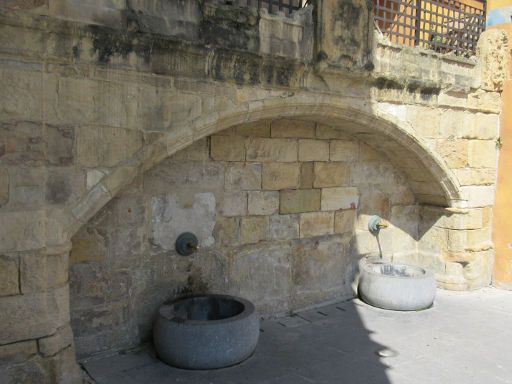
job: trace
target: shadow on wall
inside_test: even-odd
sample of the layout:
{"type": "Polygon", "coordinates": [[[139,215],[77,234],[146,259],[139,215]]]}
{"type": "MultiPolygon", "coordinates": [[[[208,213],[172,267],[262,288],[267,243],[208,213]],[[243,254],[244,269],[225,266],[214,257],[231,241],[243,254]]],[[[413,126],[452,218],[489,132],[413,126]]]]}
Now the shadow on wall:
{"type": "Polygon", "coordinates": [[[357,263],[361,256],[382,254],[396,261],[417,264],[420,210],[406,177],[391,164],[386,155],[339,129],[309,121],[280,119],[236,126],[200,140],[165,160],[139,177],[92,218],[72,239],[73,247],[70,258],[71,316],[78,357],[83,358],[99,353],[130,348],[150,339],[152,326],[158,307],[165,301],[186,295],[205,293],[228,293],[252,300],[263,314],[289,313],[323,303],[339,301],[353,297],[357,263]],[[175,252],[174,243],[177,236],[187,230],[198,235],[202,248],[192,256],[182,257],[175,252]],[[390,227],[380,232],[380,249],[376,239],[368,230],[368,218],[376,213],[390,223],[390,227]]]}
{"type": "MultiPolygon", "coordinates": [[[[239,365],[223,369],[204,371],[193,371],[174,368],[166,365],[157,359],[150,345],[138,351],[87,361],[83,365],[88,373],[99,384],[104,384],[116,382],[148,383],[240,384],[270,384],[345,383],[384,384],[391,383],[387,373],[386,359],[402,360],[401,356],[395,358],[394,351],[385,345],[372,340],[375,332],[367,328],[363,322],[361,311],[373,311],[358,302],[351,301],[297,313],[295,316],[262,321],[259,344],[253,356],[239,365]]],[[[383,331],[388,327],[396,326],[389,317],[381,316],[378,322],[383,331]]]]}

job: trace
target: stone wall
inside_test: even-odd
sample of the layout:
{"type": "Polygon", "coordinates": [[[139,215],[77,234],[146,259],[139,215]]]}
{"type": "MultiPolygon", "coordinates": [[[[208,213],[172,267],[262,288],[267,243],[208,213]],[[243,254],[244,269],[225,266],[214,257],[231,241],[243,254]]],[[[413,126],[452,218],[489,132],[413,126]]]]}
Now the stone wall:
{"type": "Polygon", "coordinates": [[[215,293],[232,293],[252,300],[262,314],[277,314],[315,305],[325,301],[351,298],[359,257],[370,254],[379,255],[379,246],[375,236],[367,236],[367,222],[370,215],[377,214],[390,222],[390,227],[381,233],[380,244],[383,256],[416,259],[419,209],[404,177],[393,168],[385,155],[338,129],[310,121],[280,119],[237,126],[200,140],[162,162],[139,178],[104,208],[73,237],[71,256],[71,319],[79,357],[110,349],[132,347],[149,337],[157,308],[164,302],[186,294],[215,293]],[[179,233],[191,231],[198,236],[202,248],[195,256],[185,257],[175,253],[175,241],[179,233]]]}
{"type": "MultiPolygon", "coordinates": [[[[131,1],[131,8],[122,0],[8,0],[0,3],[0,295],[0,382],[15,383],[26,373],[28,382],[71,382],[78,381],[69,324],[68,252],[75,234],[75,257],[80,246],[78,231],[94,219],[100,210],[123,191],[123,196],[157,165],[178,151],[234,126],[284,118],[310,121],[335,128],[384,154],[397,172],[402,175],[420,208],[411,208],[411,217],[419,216],[416,257],[410,261],[433,268],[440,287],[469,290],[489,284],[493,250],[490,238],[497,152],[494,143],[499,134],[499,116],[508,42],[506,36],[482,34],[476,58],[466,59],[395,46],[375,37],[369,10],[364,0],[316,0],[317,11],[308,8],[293,17],[259,14],[227,5],[194,0],[161,2],[170,8],[153,7],[157,2],[131,1]],[[356,15],[347,25],[347,11],[356,15]]],[[[98,292],[111,289],[114,296],[132,292],[129,273],[114,287],[94,283],[86,289],[98,292]]],[[[139,238],[128,214],[116,234],[126,241],[139,238]]],[[[383,238],[383,249],[394,249],[404,241],[383,238]]],[[[376,251],[362,248],[371,240],[352,242],[360,254],[376,251]]],[[[392,224],[409,234],[415,232],[398,223],[399,214],[392,224]]],[[[355,240],[369,235],[356,227],[355,240]]],[[[364,181],[377,179],[383,171],[378,170],[364,181]]],[[[97,257],[101,259],[104,246],[98,241],[97,257]]],[[[171,198],[161,200],[162,206],[174,206],[171,198]]],[[[123,304],[121,300],[117,314],[122,324],[123,304]]],[[[89,236],[107,236],[100,229],[89,236]]],[[[209,196],[201,204],[208,212],[209,196]]],[[[365,188],[358,188],[361,205],[365,188]]],[[[289,239],[293,243],[308,240],[289,239]]]]}

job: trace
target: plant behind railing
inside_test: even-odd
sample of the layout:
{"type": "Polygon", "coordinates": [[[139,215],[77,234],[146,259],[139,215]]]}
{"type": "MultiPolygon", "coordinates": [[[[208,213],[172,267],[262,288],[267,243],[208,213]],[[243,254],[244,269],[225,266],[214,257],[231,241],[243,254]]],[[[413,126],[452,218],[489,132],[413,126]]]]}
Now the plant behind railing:
{"type": "Polygon", "coordinates": [[[451,52],[461,56],[470,56],[474,54],[476,49],[476,44],[480,35],[485,30],[485,1],[479,0],[374,0],[374,10],[376,25],[391,42],[404,45],[417,46],[443,53],[451,52]]]}

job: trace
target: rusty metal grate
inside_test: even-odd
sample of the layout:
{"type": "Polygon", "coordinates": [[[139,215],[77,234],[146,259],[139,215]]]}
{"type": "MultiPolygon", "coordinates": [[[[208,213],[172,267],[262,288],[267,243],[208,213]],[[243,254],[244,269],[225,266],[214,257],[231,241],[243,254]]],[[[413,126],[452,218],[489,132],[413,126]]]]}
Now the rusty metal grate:
{"type": "Polygon", "coordinates": [[[281,11],[288,15],[292,14],[293,12],[302,8],[311,3],[314,0],[218,0],[216,1],[212,1],[222,4],[226,4],[233,5],[241,7],[251,7],[259,9],[266,9],[270,13],[276,13],[277,11],[281,11]]]}
{"type": "Polygon", "coordinates": [[[470,56],[474,54],[479,36],[485,30],[486,2],[482,0],[374,0],[374,13],[376,24],[383,34],[389,38],[391,42],[411,46],[417,46],[443,53],[451,52],[461,56],[470,56]]]}

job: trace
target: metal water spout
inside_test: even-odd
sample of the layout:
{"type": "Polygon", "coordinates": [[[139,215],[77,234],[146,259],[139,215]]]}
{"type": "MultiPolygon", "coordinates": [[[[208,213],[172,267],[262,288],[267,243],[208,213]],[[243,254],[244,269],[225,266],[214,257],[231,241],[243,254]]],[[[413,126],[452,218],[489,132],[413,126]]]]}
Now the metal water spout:
{"type": "Polygon", "coordinates": [[[368,222],[368,229],[373,235],[377,236],[380,231],[380,229],[388,227],[388,223],[387,225],[380,216],[376,215],[372,216],[371,216],[368,222]]]}

